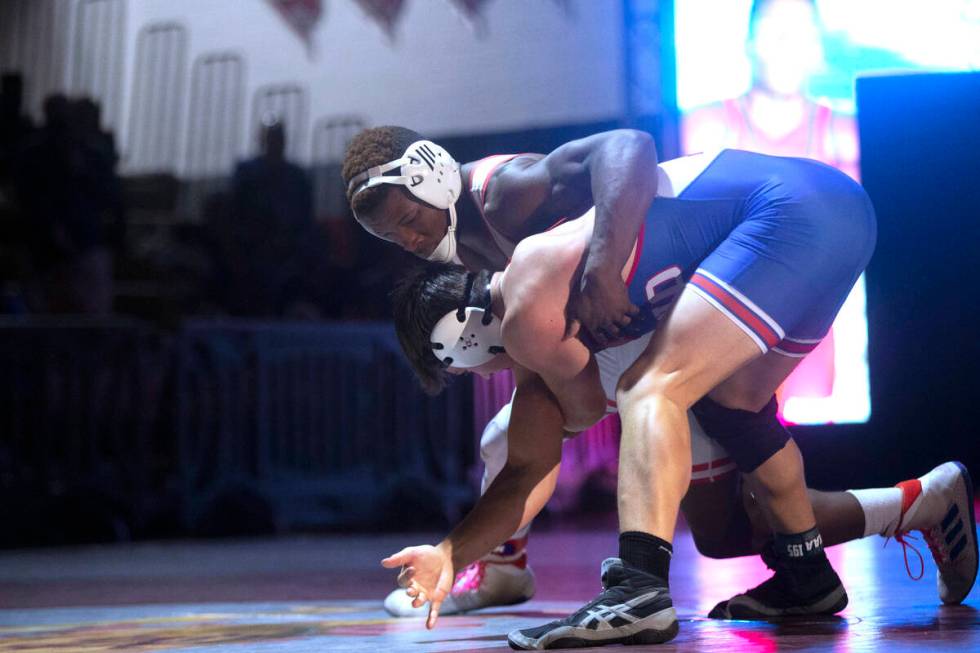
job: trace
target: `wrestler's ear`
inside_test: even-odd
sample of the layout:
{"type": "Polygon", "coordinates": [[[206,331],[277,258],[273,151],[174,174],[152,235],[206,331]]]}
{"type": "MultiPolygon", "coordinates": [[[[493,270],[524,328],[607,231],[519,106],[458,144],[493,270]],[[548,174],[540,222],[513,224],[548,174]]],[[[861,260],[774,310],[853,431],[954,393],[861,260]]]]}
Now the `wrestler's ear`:
{"type": "Polygon", "coordinates": [[[581,323],[579,320],[571,318],[567,318],[564,339],[568,339],[575,338],[581,330],[581,323]]]}

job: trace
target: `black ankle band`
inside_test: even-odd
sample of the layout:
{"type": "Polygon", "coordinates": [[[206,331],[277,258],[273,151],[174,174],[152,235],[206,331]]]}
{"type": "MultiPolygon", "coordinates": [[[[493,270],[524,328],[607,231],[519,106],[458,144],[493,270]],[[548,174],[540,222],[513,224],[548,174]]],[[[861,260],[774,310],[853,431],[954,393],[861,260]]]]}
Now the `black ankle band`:
{"type": "Polygon", "coordinates": [[[819,557],[823,555],[823,540],[817,528],[813,528],[801,533],[791,534],[774,534],[773,548],[778,557],[791,560],[800,560],[819,557]]]}
{"type": "Polygon", "coordinates": [[[627,565],[658,577],[666,582],[668,580],[670,561],[672,557],[673,547],[669,542],[650,534],[636,531],[629,531],[619,534],[619,556],[623,561],[627,565]]]}

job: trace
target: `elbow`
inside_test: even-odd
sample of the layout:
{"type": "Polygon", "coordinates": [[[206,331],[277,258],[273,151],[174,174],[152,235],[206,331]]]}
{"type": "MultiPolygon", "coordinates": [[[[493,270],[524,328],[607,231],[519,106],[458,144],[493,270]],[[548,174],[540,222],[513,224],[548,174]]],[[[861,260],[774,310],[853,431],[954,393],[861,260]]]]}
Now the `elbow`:
{"type": "Polygon", "coordinates": [[[651,156],[656,163],[657,157],[655,140],[651,134],[645,131],[633,129],[621,129],[618,134],[624,144],[628,145],[629,148],[642,154],[646,158],[651,156]]]}
{"type": "Polygon", "coordinates": [[[584,431],[593,426],[605,416],[606,412],[606,404],[604,394],[600,400],[592,400],[585,402],[574,410],[565,415],[564,429],[569,432],[577,433],[584,431]]]}

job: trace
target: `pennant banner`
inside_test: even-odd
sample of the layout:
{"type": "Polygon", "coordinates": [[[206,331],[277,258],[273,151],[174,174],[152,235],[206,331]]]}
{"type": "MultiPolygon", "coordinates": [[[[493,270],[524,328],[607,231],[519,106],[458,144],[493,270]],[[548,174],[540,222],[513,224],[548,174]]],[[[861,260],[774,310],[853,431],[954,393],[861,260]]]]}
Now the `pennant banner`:
{"type": "Polygon", "coordinates": [[[290,28],[296,33],[306,46],[308,52],[312,54],[312,37],[314,30],[322,15],[322,7],[321,0],[267,0],[274,7],[290,28]]]}
{"type": "Polygon", "coordinates": [[[488,27],[487,20],[483,12],[484,7],[488,4],[490,0],[450,0],[451,4],[456,8],[457,12],[470,27],[478,37],[484,37],[488,32],[488,27]]]}
{"type": "Polygon", "coordinates": [[[378,23],[390,38],[394,38],[396,24],[403,10],[405,2],[404,0],[357,0],[357,2],[373,21],[378,23]]]}

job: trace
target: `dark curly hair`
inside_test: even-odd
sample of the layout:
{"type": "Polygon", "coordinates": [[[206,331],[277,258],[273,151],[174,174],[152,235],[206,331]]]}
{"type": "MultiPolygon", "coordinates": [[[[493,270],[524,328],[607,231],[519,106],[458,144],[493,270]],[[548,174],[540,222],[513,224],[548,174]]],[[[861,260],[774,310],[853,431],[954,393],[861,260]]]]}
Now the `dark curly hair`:
{"type": "Polygon", "coordinates": [[[426,263],[413,265],[396,284],[392,292],[395,329],[402,349],[425,392],[431,395],[438,394],[447,384],[447,374],[442,363],[433,353],[431,343],[431,334],[437,322],[448,313],[464,305],[476,306],[482,304],[492,273],[486,270],[473,273],[458,265],[435,263],[426,263]]]}
{"type": "MultiPolygon", "coordinates": [[[[400,126],[381,126],[364,130],[352,139],[346,151],[341,174],[346,188],[353,177],[371,168],[399,158],[412,143],[424,138],[415,131],[400,126]]],[[[382,185],[360,192],[352,202],[352,193],[354,189],[347,189],[347,201],[356,214],[371,211],[380,204],[382,199],[391,186],[382,185]]]]}

